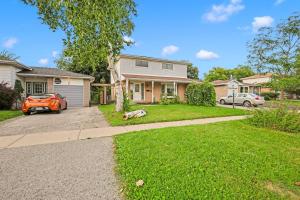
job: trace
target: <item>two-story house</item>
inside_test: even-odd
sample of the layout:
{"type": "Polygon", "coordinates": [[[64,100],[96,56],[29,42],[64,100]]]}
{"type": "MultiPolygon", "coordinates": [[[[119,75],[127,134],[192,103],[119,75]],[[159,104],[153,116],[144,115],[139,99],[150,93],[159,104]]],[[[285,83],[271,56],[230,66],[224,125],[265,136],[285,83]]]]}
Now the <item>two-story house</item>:
{"type": "MultiPolygon", "coordinates": [[[[162,95],[164,95],[170,98],[179,97],[180,101],[184,101],[185,95],[185,91],[188,84],[192,82],[192,80],[187,78],[187,67],[188,63],[184,61],[179,61],[155,58],[143,56],[127,55],[120,55],[119,59],[115,66],[119,77],[127,93],[129,98],[135,102],[142,103],[152,103],[159,102],[162,95]]],[[[115,91],[112,87],[112,96],[115,96],[115,91]]],[[[112,85],[116,82],[114,81],[112,76],[111,81],[112,85]]]]}

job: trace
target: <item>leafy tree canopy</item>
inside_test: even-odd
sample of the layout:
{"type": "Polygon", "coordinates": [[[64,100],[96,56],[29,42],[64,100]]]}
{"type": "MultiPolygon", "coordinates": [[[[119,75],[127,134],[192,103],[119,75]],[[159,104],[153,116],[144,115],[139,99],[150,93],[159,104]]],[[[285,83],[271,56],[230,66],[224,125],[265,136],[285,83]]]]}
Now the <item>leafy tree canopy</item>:
{"type": "Polygon", "coordinates": [[[101,61],[105,60],[109,54],[112,54],[115,59],[126,42],[124,40],[124,36],[131,35],[134,25],[131,18],[136,15],[136,6],[134,0],[108,0],[102,1],[80,0],[51,0],[50,2],[47,0],[23,0],[24,3],[37,7],[39,15],[43,22],[48,25],[54,31],[59,29],[65,32],[66,36],[64,40],[65,50],[62,54],[67,57],[72,57],[72,62],[80,66],[88,66],[97,67],[101,61]]]}
{"type": "Polygon", "coordinates": [[[197,66],[192,66],[194,65],[190,64],[187,66],[187,76],[188,78],[198,80],[199,78],[199,70],[197,66]]]}
{"type": "Polygon", "coordinates": [[[300,50],[300,13],[296,13],[287,19],[278,24],[274,27],[267,27],[259,29],[259,30],[254,39],[248,43],[248,47],[249,51],[248,60],[249,64],[258,72],[270,72],[276,74],[281,78],[288,76],[295,75],[296,71],[295,65],[298,53],[300,50]]]}
{"type": "Polygon", "coordinates": [[[210,82],[216,80],[226,80],[230,79],[231,74],[235,79],[239,80],[242,78],[250,76],[254,74],[254,73],[250,67],[248,66],[240,65],[237,67],[232,69],[228,69],[221,67],[215,67],[213,68],[206,74],[204,76],[205,81],[209,81],[210,82]]]}
{"type": "Polygon", "coordinates": [[[294,14],[281,22],[274,27],[261,28],[258,32],[254,39],[250,42],[248,44],[249,51],[248,60],[251,66],[259,72],[270,72],[274,74],[272,82],[271,87],[276,90],[287,91],[295,91],[299,90],[299,69],[300,61],[299,57],[300,47],[300,13],[294,13],[294,14]]]}
{"type": "Polygon", "coordinates": [[[20,56],[16,56],[14,53],[9,52],[5,50],[4,50],[0,52],[0,60],[8,60],[15,61],[20,58],[18,57],[20,56]]]}
{"type": "Polygon", "coordinates": [[[109,83],[110,81],[110,73],[108,69],[106,68],[108,67],[107,62],[106,60],[99,62],[98,65],[97,65],[93,67],[89,65],[82,65],[78,64],[75,62],[73,62],[72,58],[68,57],[61,56],[56,60],[55,61],[58,68],[84,74],[90,75],[94,77],[96,83],[109,83]]]}

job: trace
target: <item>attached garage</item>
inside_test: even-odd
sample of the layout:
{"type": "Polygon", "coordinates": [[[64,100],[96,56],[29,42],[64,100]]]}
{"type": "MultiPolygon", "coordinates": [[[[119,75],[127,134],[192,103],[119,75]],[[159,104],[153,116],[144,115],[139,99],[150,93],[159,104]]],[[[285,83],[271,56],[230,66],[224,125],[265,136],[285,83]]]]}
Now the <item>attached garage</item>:
{"type": "Polygon", "coordinates": [[[76,107],[89,106],[90,98],[90,83],[94,81],[94,78],[90,76],[72,72],[59,69],[55,68],[48,68],[32,67],[32,70],[22,71],[16,74],[24,80],[26,96],[33,95],[40,95],[44,93],[58,93],[67,98],[68,107],[76,107]]]}
{"type": "Polygon", "coordinates": [[[80,107],[83,105],[83,101],[84,97],[83,96],[83,86],[69,85],[54,85],[54,92],[58,93],[67,98],[68,106],[71,107],[80,107]]]}

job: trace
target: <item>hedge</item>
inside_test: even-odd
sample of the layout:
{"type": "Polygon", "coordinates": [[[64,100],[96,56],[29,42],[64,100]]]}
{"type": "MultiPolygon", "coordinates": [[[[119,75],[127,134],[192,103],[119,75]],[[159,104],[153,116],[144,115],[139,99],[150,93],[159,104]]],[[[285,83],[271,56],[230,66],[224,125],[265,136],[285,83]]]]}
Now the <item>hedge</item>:
{"type": "Polygon", "coordinates": [[[214,88],[214,87],[211,83],[205,82],[203,83],[192,83],[187,86],[186,93],[187,104],[206,106],[215,106],[216,104],[216,94],[214,88]]]}

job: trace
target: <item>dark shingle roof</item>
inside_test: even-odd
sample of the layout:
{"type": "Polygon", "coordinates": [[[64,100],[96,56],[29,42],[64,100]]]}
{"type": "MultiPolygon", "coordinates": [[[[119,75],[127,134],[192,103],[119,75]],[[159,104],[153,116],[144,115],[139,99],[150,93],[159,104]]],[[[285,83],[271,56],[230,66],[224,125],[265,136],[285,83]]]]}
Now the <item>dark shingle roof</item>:
{"type": "Polygon", "coordinates": [[[25,69],[30,70],[31,68],[24,65],[16,61],[10,60],[0,60],[0,64],[3,65],[11,65],[17,67],[21,69],[25,69]]]}
{"type": "Polygon", "coordinates": [[[91,76],[82,74],[69,71],[63,70],[56,68],[35,67],[31,67],[32,70],[28,71],[29,70],[25,70],[18,72],[19,75],[30,76],[30,75],[35,76],[53,77],[69,77],[80,78],[89,79],[93,79],[93,77],[91,76]]]}

